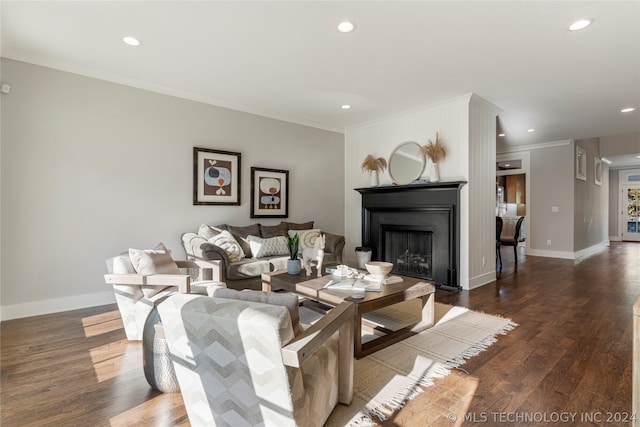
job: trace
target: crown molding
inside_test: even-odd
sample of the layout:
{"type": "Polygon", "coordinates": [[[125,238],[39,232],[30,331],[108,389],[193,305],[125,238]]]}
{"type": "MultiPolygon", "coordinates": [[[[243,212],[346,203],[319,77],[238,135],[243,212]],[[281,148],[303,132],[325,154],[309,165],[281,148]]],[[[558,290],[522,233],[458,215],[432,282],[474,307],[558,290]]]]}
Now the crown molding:
{"type": "Polygon", "coordinates": [[[565,146],[573,143],[575,141],[572,139],[568,140],[565,140],[534,144],[525,145],[521,146],[507,147],[503,149],[496,152],[496,154],[504,154],[516,152],[528,151],[538,149],[552,148],[556,147],[565,146]]]}

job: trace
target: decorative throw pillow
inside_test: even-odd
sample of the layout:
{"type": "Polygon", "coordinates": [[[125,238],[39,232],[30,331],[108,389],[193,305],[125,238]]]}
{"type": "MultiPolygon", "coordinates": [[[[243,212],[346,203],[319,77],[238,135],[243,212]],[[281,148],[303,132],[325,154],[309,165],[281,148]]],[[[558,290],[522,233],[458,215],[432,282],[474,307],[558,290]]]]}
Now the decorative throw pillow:
{"type": "Polygon", "coordinates": [[[299,252],[301,252],[306,248],[313,248],[316,240],[321,233],[321,229],[313,229],[309,230],[289,230],[288,232],[289,236],[293,237],[296,234],[300,235],[299,252]]]}
{"type": "MultiPolygon", "coordinates": [[[[136,273],[141,274],[175,274],[180,275],[181,273],[177,265],[171,256],[169,251],[161,241],[154,249],[148,249],[144,250],[129,248],[129,256],[136,273]]],[[[145,297],[150,298],[167,287],[142,286],[141,289],[145,297]]]]}
{"type": "Polygon", "coordinates": [[[199,229],[197,234],[207,240],[221,233],[224,229],[212,226],[206,224],[202,224],[199,229]]]}
{"type": "Polygon", "coordinates": [[[304,330],[300,324],[299,307],[299,301],[297,295],[289,293],[279,293],[248,290],[239,291],[226,288],[219,288],[208,294],[215,298],[233,299],[275,305],[283,306],[287,308],[290,314],[294,335],[296,336],[304,330]]]}
{"type": "Polygon", "coordinates": [[[256,236],[248,235],[247,239],[250,245],[253,257],[258,258],[280,255],[289,255],[286,239],[284,236],[278,236],[264,239],[256,236]]]}
{"type": "Polygon", "coordinates": [[[244,252],[246,257],[252,257],[251,249],[249,244],[247,240],[248,235],[260,236],[260,224],[253,224],[253,225],[241,227],[227,225],[227,230],[232,233],[232,234],[238,243],[242,248],[244,252]]]}
{"type": "Polygon", "coordinates": [[[242,248],[230,232],[225,230],[221,232],[217,235],[209,239],[208,241],[213,244],[223,249],[227,254],[231,262],[236,262],[240,260],[246,256],[242,248]]]}

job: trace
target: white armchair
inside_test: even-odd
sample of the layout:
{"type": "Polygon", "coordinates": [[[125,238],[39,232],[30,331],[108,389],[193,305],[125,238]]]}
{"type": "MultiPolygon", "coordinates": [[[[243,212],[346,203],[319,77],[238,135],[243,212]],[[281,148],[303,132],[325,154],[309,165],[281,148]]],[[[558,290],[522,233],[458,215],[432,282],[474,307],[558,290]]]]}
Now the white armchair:
{"type": "MultiPolygon", "coordinates": [[[[105,283],[113,285],[115,297],[122,319],[127,339],[132,340],[142,340],[142,335],[145,322],[155,303],[166,296],[176,293],[190,293],[207,294],[207,287],[227,287],[223,282],[210,281],[192,282],[190,274],[165,274],[161,273],[141,274],[136,272],[129,253],[125,253],[111,258],[106,261],[108,274],[104,275],[105,283]]],[[[176,269],[199,270],[211,268],[206,262],[194,261],[183,261],[175,260],[176,269]]]]}
{"type": "Polygon", "coordinates": [[[225,425],[323,426],[338,401],[349,405],[353,394],[353,302],[343,302],[311,326],[295,337],[290,314],[286,307],[256,302],[193,295],[175,294],[157,306],[162,319],[164,330],[190,423],[193,427],[225,425]]]}

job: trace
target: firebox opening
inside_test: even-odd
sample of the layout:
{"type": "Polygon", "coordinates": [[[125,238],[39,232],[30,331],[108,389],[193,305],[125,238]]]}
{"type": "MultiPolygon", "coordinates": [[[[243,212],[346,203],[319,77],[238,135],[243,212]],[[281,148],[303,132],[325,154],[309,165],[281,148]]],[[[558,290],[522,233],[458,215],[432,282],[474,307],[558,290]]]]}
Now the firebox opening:
{"type": "Polygon", "coordinates": [[[433,231],[412,230],[401,227],[394,227],[392,228],[384,227],[383,241],[384,253],[384,260],[394,264],[393,273],[413,277],[422,278],[428,280],[433,280],[433,261],[432,257],[433,237],[433,231]]]}

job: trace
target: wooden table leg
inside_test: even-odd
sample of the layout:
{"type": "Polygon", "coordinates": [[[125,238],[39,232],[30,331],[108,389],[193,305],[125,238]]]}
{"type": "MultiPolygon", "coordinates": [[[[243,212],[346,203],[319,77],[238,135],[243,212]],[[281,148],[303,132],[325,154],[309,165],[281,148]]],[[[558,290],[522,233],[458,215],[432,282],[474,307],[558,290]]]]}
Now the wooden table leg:
{"type": "Polygon", "coordinates": [[[359,358],[363,356],[362,345],[362,313],[360,312],[358,304],[354,304],[354,322],[353,326],[354,332],[354,349],[355,357],[359,359],[359,358]]]}
{"type": "Polygon", "coordinates": [[[433,326],[435,317],[435,292],[422,296],[421,299],[422,308],[421,311],[421,321],[412,328],[410,332],[420,332],[433,326]]]}

